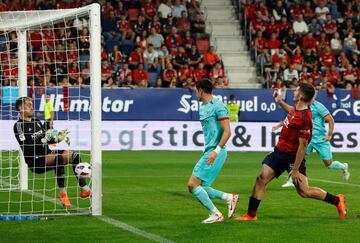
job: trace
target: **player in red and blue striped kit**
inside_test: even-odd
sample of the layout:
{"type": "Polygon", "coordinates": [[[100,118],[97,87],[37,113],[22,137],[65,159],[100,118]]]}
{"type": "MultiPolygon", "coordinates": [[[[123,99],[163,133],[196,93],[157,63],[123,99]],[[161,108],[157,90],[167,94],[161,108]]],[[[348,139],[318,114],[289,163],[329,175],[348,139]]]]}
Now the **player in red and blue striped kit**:
{"type": "Polygon", "coordinates": [[[309,84],[300,84],[294,93],[294,99],[296,104],[289,112],[286,118],[282,123],[282,128],[279,140],[273,152],[268,155],[264,160],[262,170],[260,174],[257,178],[249,201],[248,212],[235,220],[241,221],[257,219],[256,214],[257,210],[266,190],[266,185],[271,182],[274,178],[278,178],[284,171],[290,171],[289,176],[291,176],[297,191],[300,196],[306,198],[311,198],[327,202],[336,206],[339,214],[340,219],[344,219],[346,214],[345,197],[340,194],[336,196],[329,193],[319,188],[309,187],[306,175],[305,155],[307,146],[311,139],[312,131],[312,114],[309,108],[315,94],[315,89],[309,84]]]}

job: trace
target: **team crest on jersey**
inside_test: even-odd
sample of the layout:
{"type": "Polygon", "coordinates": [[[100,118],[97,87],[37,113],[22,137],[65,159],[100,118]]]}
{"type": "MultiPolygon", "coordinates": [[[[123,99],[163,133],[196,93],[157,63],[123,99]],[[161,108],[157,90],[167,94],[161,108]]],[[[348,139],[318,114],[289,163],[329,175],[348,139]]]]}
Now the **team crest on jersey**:
{"type": "Polygon", "coordinates": [[[309,130],[300,130],[300,133],[305,134],[309,134],[312,132],[309,130]]]}
{"type": "Polygon", "coordinates": [[[20,141],[25,141],[26,139],[24,134],[19,134],[19,137],[20,141]]]}

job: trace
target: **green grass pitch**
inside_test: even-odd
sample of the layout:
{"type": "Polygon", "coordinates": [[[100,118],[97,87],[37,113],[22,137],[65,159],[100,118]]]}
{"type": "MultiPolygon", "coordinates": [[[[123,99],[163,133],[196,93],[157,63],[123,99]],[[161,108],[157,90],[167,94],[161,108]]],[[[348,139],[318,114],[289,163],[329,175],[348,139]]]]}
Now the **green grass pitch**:
{"type": "MultiPolygon", "coordinates": [[[[342,193],[346,196],[348,208],[348,216],[345,221],[340,221],[335,207],[326,203],[299,197],[293,188],[284,189],[279,186],[286,180],[284,175],[270,184],[258,212],[258,222],[238,222],[226,219],[224,223],[203,226],[200,222],[207,217],[207,212],[193,197],[187,190],[187,181],[196,162],[201,156],[201,152],[135,151],[103,152],[103,214],[147,232],[157,235],[175,242],[360,242],[360,168],[359,153],[342,153],[334,154],[334,159],[350,163],[351,177],[349,183],[343,183],[342,172],[326,169],[317,155],[313,154],[307,158],[307,170],[311,185],[320,187],[334,194],[342,193]]],[[[119,242],[148,242],[149,240],[140,236],[118,228],[90,216],[59,216],[47,221],[0,221],[1,242],[40,242],[44,241],[71,242],[92,242],[96,241],[119,242]]],[[[216,189],[241,194],[236,215],[240,216],[246,212],[249,197],[255,178],[261,169],[261,162],[266,153],[231,152],[222,171],[213,185],[216,189]]],[[[222,201],[215,199],[215,205],[226,215],[226,204],[222,201]]]]}

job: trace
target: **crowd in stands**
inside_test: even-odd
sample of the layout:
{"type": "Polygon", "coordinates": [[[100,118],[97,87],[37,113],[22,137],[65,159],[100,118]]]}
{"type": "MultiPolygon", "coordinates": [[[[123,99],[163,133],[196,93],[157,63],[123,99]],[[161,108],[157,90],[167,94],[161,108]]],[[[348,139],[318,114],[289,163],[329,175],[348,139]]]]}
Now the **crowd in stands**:
{"type": "MultiPolygon", "coordinates": [[[[222,63],[218,55],[209,43],[209,36],[206,34],[204,16],[200,9],[199,2],[195,0],[140,0],[108,0],[101,2],[102,10],[102,45],[101,62],[101,78],[102,86],[107,88],[126,87],[173,87],[194,88],[196,82],[204,77],[211,79],[215,88],[228,87],[228,83],[222,63]]],[[[74,20],[69,20],[29,31],[28,36],[28,82],[30,86],[83,86],[90,84],[90,69],[89,56],[90,40],[88,27],[89,21],[87,17],[81,17],[74,20]]],[[[0,70],[2,85],[16,85],[18,72],[17,63],[17,37],[15,32],[2,32],[0,36],[0,70]]],[[[29,0],[0,0],[0,11],[61,9],[85,6],[93,1],[63,1],[45,0],[41,1],[29,0]]]]}
{"type": "Polygon", "coordinates": [[[336,88],[352,89],[357,88],[360,82],[360,0],[308,0],[304,1],[296,0],[292,1],[280,0],[275,1],[259,0],[250,0],[243,3],[243,16],[247,17],[249,36],[251,40],[251,47],[253,58],[259,65],[267,87],[284,88],[293,88],[302,82],[312,83],[318,89],[324,88],[328,90],[329,95],[333,94],[336,88]]]}

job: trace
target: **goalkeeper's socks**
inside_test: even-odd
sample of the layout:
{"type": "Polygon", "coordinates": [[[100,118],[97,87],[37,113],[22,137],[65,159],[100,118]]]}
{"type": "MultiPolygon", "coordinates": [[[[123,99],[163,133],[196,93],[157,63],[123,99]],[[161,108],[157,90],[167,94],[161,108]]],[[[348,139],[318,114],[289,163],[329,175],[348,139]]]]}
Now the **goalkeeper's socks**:
{"type": "Polygon", "coordinates": [[[251,196],[249,199],[248,211],[248,215],[250,215],[252,217],[256,217],[257,210],[261,201],[262,200],[259,200],[251,196]]]}
{"type": "Polygon", "coordinates": [[[207,193],[210,199],[220,199],[227,200],[232,197],[231,196],[231,195],[218,190],[212,188],[207,186],[203,186],[203,188],[207,193]]]}
{"type": "Polygon", "coordinates": [[[66,188],[64,187],[60,187],[59,190],[60,193],[67,193],[66,188]]]}
{"type": "Polygon", "coordinates": [[[345,170],[345,166],[346,168],[345,164],[338,161],[333,161],[328,167],[329,169],[344,170],[345,170]]]}
{"type": "Polygon", "coordinates": [[[57,179],[57,183],[59,188],[64,188],[65,186],[65,180],[64,176],[65,172],[64,165],[64,160],[62,155],[60,154],[58,154],[55,158],[56,165],[55,168],[55,172],[57,179]]]}
{"type": "Polygon", "coordinates": [[[75,175],[78,180],[79,185],[81,188],[87,185],[86,180],[87,179],[82,178],[78,178],[76,173],[75,171],[76,165],[80,163],[81,161],[80,155],[79,154],[74,152],[72,157],[73,157],[71,162],[72,164],[73,171],[75,175]]]}
{"type": "Polygon", "coordinates": [[[209,196],[202,186],[199,186],[192,190],[192,193],[202,205],[208,209],[208,210],[214,212],[212,211],[217,210],[215,206],[211,200],[210,200],[209,196]]]}
{"type": "Polygon", "coordinates": [[[86,185],[82,187],[80,187],[80,190],[84,192],[88,192],[90,189],[91,188],[87,185],[86,185]]]}

